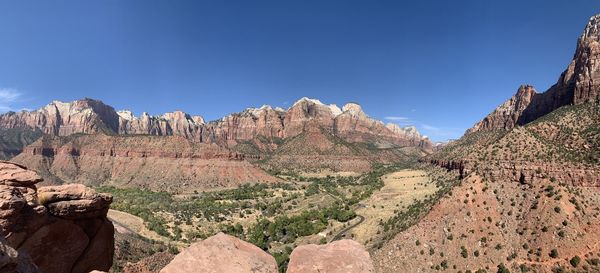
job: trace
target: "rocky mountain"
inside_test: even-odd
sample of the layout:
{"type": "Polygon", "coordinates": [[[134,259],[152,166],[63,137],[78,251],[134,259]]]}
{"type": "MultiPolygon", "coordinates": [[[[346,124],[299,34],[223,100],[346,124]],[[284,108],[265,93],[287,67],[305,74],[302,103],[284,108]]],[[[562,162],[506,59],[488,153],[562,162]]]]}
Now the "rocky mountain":
{"type": "Polygon", "coordinates": [[[578,42],[574,59],[555,85],[543,93],[538,93],[530,86],[521,86],[516,94],[468,131],[463,137],[446,145],[427,159],[431,163],[441,166],[465,178],[435,205],[424,219],[400,233],[374,253],[375,267],[381,272],[426,272],[451,268],[458,271],[517,272],[600,272],[597,257],[600,247],[596,242],[600,225],[600,209],[598,203],[600,180],[600,120],[599,87],[600,71],[598,66],[600,14],[591,18],[578,42]]]}
{"type": "Polygon", "coordinates": [[[493,112],[467,131],[467,134],[479,131],[490,131],[498,129],[510,129],[518,125],[524,125],[545,115],[565,105],[578,105],[586,103],[592,103],[600,101],[600,15],[591,17],[577,43],[575,54],[567,69],[560,76],[556,84],[543,93],[537,93],[532,86],[521,86],[515,95],[497,108],[493,112]]]}
{"type": "Polygon", "coordinates": [[[469,170],[477,169],[481,171],[484,163],[487,175],[505,179],[517,180],[524,176],[528,181],[542,172],[575,186],[600,186],[599,174],[600,148],[598,127],[600,129],[600,96],[600,68],[597,63],[600,56],[600,15],[591,17],[577,43],[576,52],[568,68],[562,74],[557,83],[544,93],[537,93],[533,87],[525,85],[520,87],[516,95],[495,109],[492,113],[476,124],[460,139],[449,144],[432,158],[438,164],[447,166],[454,165],[469,170]]]}
{"type": "Polygon", "coordinates": [[[340,109],[335,105],[327,105],[315,99],[302,98],[286,110],[265,105],[259,108],[249,108],[241,112],[228,115],[219,120],[207,122],[200,116],[194,116],[178,111],[158,116],[151,116],[146,113],[137,118],[129,111],[117,111],[100,101],[87,99],[66,103],[56,101],[38,110],[15,112],[0,115],[0,130],[20,131],[23,137],[11,137],[20,141],[4,141],[7,157],[20,153],[13,160],[38,171],[46,178],[47,183],[60,183],[64,181],[77,181],[90,185],[108,184],[147,187],[157,190],[181,191],[234,186],[246,183],[278,181],[250,163],[259,164],[266,169],[279,170],[285,169],[349,171],[368,171],[373,164],[395,162],[413,155],[402,151],[402,147],[414,147],[423,151],[432,151],[432,144],[413,127],[402,128],[394,124],[387,124],[369,117],[357,103],[349,103],[340,109]],[[45,136],[33,143],[41,134],[45,136]]]}
{"type": "Polygon", "coordinates": [[[351,142],[362,142],[369,141],[384,142],[404,146],[419,146],[424,140],[414,127],[403,129],[391,124],[386,125],[367,116],[358,104],[349,103],[341,109],[334,105],[326,105],[315,99],[302,98],[287,110],[265,106],[258,108],[249,108],[239,113],[231,114],[219,120],[206,123],[201,116],[192,116],[180,111],[169,113],[159,116],[151,116],[146,113],[137,118],[129,111],[117,111],[100,101],[88,98],[68,103],[55,101],[40,109],[33,111],[10,112],[0,116],[0,128],[37,128],[46,134],[54,136],[66,136],[77,133],[93,134],[98,133],[128,135],[155,135],[162,136],[175,135],[206,143],[217,143],[230,147],[242,141],[249,141],[261,137],[268,139],[283,139],[293,137],[305,131],[310,126],[319,126],[351,142]]]}
{"type": "Polygon", "coordinates": [[[85,273],[94,270],[108,270],[112,265],[114,246],[114,229],[112,224],[106,217],[112,199],[110,195],[97,193],[91,189],[78,184],[36,188],[36,184],[43,180],[40,176],[22,166],[7,162],[0,162],[0,206],[2,210],[0,214],[0,258],[0,272],[33,272],[56,273],[72,272],[85,273]]]}

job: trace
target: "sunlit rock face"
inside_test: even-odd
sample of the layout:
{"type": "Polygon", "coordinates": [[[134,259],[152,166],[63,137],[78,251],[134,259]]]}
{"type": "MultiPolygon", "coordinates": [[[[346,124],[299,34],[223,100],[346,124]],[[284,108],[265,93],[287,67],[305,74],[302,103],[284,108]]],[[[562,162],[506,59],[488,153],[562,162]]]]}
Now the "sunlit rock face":
{"type": "Polygon", "coordinates": [[[43,181],[36,173],[16,164],[4,161],[0,163],[0,206],[2,210],[0,214],[0,231],[3,237],[0,248],[11,258],[3,266],[0,262],[0,268],[22,268],[22,271],[1,271],[6,272],[82,273],[94,270],[107,270],[111,267],[114,248],[114,228],[106,216],[112,197],[106,194],[100,194],[82,185],[76,184],[37,188],[36,183],[43,181]]]}
{"type": "Polygon", "coordinates": [[[489,131],[499,129],[510,129],[518,125],[523,125],[551,112],[559,107],[572,104],[576,105],[590,102],[595,103],[600,102],[600,14],[591,17],[582,34],[578,40],[574,56],[567,68],[561,75],[556,84],[543,93],[537,93],[533,87],[528,85],[521,86],[515,95],[502,104],[486,117],[466,132],[489,131]]]}

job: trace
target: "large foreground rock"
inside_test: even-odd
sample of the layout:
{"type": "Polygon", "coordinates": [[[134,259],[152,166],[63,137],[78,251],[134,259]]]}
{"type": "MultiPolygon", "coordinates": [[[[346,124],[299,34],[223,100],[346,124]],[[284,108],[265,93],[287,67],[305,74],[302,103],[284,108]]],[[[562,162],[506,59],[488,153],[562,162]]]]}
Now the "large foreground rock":
{"type": "Polygon", "coordinates": [[[98,193],[81,185],[71,184],[37,189],[35,184],[42,180],[38,175],[22,166],[0,160],[0,236],[0,272],[86,273],[95,270],[107,271],[111,267],[114,248],[114,227],[106,217],[106,213],[112,200],[111,196],[98,193]]]}
{"type": "Polygon", "coordinates": [[[255,246],[239,239],[222,233],[219,233],[200,242],[193,244],[175,257],[175,259],[159,272],[164,273],[194,273],[198,272],[211,273],[219,273],[223,272],[232,273],[277,273],[278,271],[276,262],[274,257],[255,246]]]}
{"type": "Polygon", "coordinates": [[[291,255],[287,271],[289,273],[316,273],[320,272],[335,273],[370,273],[375,272],[369,253],[365,250],[361,244],[351,240],[341,240],[324,245],[301,245],[294,249],[291,255]]]}

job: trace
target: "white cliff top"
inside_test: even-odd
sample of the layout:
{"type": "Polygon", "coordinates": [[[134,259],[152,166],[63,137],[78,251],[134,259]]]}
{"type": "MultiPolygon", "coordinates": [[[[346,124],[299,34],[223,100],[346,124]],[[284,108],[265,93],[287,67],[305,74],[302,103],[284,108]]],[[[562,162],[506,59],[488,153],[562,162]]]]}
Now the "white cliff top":
{"type": "Polygon", "coordinates": [[[117,111],[118,116],[125,120],[131,121],[136,119],[132,112],[128,110],[119,110],[121,111],[117,111]]]}
{"type": "Polygon", "coordinates": [[[337,116],[343,113],[341,109],[335,104],[332,104],[328,105],[328,106],[334,116],[337,116]]]}
{"type": "Polygon", "coordinates": [[[319,105],[324,105],[320,100],[316,99],[312,99],[307,97],[303,97],[294,103],[293,106],[294,106],[300,103],[305,102],[310,102],[319,105]]]}
{"type": "Polygon", "coordinates": [[[581,37],[581,39],[585,39],[596,38],[596,39],[600,38],[600,14],[598,14],[591,17],[588,22],[581,37]]]}

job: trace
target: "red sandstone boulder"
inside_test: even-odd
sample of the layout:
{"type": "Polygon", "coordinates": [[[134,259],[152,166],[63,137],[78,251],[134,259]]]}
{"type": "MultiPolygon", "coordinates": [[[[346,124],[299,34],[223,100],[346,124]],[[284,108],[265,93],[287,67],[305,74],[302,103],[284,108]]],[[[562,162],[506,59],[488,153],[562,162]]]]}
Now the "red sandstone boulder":
{"type": "Polygon", "coordinates": [[[0,268],[0,272],[86,273],[95,270],[107,270],[111,267],[114,248],[114,229],[112,224],[106,217],[106,213],[112,200],[111,196],[98,193],[81,185],[67,185],[43,188],[38,192],[34,184],[42,180],[33,172],[19,165],[2,161],[0,165],[0,233],[0,255],[0,268]]]}
{"type": "Polygon", "coordinates": [[[30,186],[43,180],[37,173],[36,173],[27,169],[20,165],[15,164],[4,161],[0,161],[0,184],[6,184],[12,182],[17,183],[23,186],[30,186]]]}
{"type": "Polygon", "coordinates": [[[164,273],[194,273],[198,272],[213,273],[220,273],[224,272],[231,273],[278,273],[277,264],[274,257],[255,246],[232,236],[220,233],[201,241],[193,244],[175,257],[175,259],[159,272],[164,273]]]}
{"type": "Polygon", "coordinates": [[[62,218],[69,219],[94,218],[107,214],[109,206],[112,201],[112,196],[107,194],[97,193],[93,190],[81,184],[66,184],[66,185],[42,187],[38,189],[38,197],[41,203],[45,204],[51,214],[62,218]]]}
{"type": "Polygon", "coordinates": [[[375,271],[369,254],[360,243],[350,240],[340,240],[324,245],[301,245],[294,249],[291,255],[287,271],[289,273],[316,273],[320,272],[335,273],[371,273],[375,271]]]}
{"type": "Polygon", "coordinates": [[[16,272],[23,273],[38,273],[40,272],[36,265],[34,264],[29,256],[23,253],[18,252],[14,248],[10,247],[4,239],[0,237],[0,273],[12,273],[16,272]]]}

